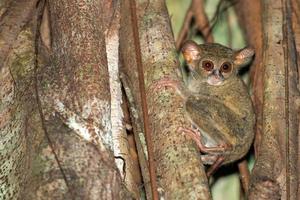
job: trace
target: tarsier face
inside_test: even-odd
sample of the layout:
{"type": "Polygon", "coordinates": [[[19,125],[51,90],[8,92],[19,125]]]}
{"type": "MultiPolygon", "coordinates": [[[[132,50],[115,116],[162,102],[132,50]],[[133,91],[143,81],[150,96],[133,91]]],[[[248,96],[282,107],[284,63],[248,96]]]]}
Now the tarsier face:
{"type": "Polygon", "coordinates": [[[252,58],[254,54],[254,50],[250,48],[245,48],[239,51],[235,51],[227,47],[214,43],[197,45],[194,41],[188,41],[183,45],[182,52],[184,57],[190,69],[192,74],[194,73],[194,77],[200,79],[205,80],[210,85],[216,86],[223,85],[229,79],[237,74],[238,69],[248,63],[252,58]]]}

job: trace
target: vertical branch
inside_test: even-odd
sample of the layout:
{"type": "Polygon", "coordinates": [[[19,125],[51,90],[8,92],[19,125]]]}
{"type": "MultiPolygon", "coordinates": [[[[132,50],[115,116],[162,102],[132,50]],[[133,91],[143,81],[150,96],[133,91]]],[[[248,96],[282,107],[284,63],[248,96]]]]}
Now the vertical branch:
{"type": "Polygon", "coordinates": [[[264,77],[264,95],[262,124],[263,126],[263,132],[256,162],[253,171],[249,195],[249,199],[297,199],[297,181],[298,177],[297,172],[297,147],[298,149],[297,139],[299,120],[299,105],[296,103],[299,98],[298,81],[298,77],[297,73],[298,69],[294,37],[292,30],[291,19],[291,7],[289,0],[281,1],[262,1],[263,29],[263,37],[265,44],[263,50],[263,65],[265,66],[264,77]]]}
{"type": "MultiPolygon", "coordinates": [[[[38,75],[40,96],[43,112],[45,116],[45,123],[61,164],[63,168],[72,193],[79,199],[124,199],[132,194],[125,189],[115,165],[113,151],[114,144],[112,136],[110,84],[105,42],[105,29],[113,11],[109,9],[112,1],[101,1],[97,0],[88,2],[58,1],[52,1],[48,3],[51,22],[51,64],[39,67],[38,75]]],[[[49,152],[47,144],[41,148],[40,158],[36,163],[41,173],[37,175],[35,181],[40,180],[39,185],[32,195],[36,199],[38,195],[49,195],[45,192],[54,191],[58,199],[71,198],[64,183],[61,183],[62,175],[49,152]],[[46,161],[41,164],[39,160],[46,161]]],[[[110,47],[115,47],[112,43],[110,47]]]]}
{"type": "Polygon", "coordinates": [[[198,30],[202,32],[204,39],[205,42],[209,42],[209,43],[213,42],[213,36],[211,32],[211,28],[210,27],[208,18],[206,14],[205,15],[204,2],[203,0],[193,0],[191,6],[192,6],[195,18],[195,20],[198,30]]]}
{"type": "Polygon", "coordinates": [[[184,19],[183,24],[177,38],[176,43],[176,49],[180,50],[181,46],[186,38],[191,22],[193,17],[192,4],[191,5],[187,11],[184,19]]]}
{"type": "Polygon", "coordinates": [[[153,151],[153,145],[150,130],[148,116],[148,109],[146,99],[145,88],[144,77],[144,73],[142,61],[140,44],[139,37],[138,26],[136,10],[135,0],[130,0],[130,4],[131,16],[133,32],[135,51],[136,60],[137,64],[138,79],[140,95],[142,106],[143,119],[144,129],[147,146],[149,168],[151,185],[152,197],[154,200],[158,200],[158,193],[157,188],[158,190],[156,179],[155,167],[153,151]]]}
{"type": "Polygon", "coordinates": [[[296,41],[295,39],[296,33],[293,32],[292,12],[292,4],[291,0],[286,0],[283,5],[284,21],[283,31],[283,35],[286,40],[286,45],[284,45],[284,49],[285,53],[284,55],[286,68],[286,80],[285,80],[287,88],[286,91],[286,104],[287,110],[286,123],[288,127],[286,139],[286,158],[286,187],[287,199],[292,200],[299,199],[299,189],[298,191],[299,177],[300,177],[298,173],[300,166],[298,165],[299,155],[298,153],[299,149],[299,124],[300,120],[299,116],[300,108],[299,104],[296,102],[300,99],[299,82],[299,77],[297,72],[299,72],[297,53],[296,41]]]}
{"type": "Polygon", "coordinates": [[[1,14],[0,19],[0,147],[0,184],[1,190],[0,195],[0,199],[25,199],[28,193],[30,193],[33,185],[30,181],[34,169],[33,165],[33,161],[44,138],[36,100],[35,85],[35,70],[37,55],[36,51],[38,30],[37,29],[40,23],[41,11],[44,5],[42,0],[38,5],[36,0],[32,1],[6,1],[0,5],[1,14]]]}
{"type": "Polygon", "coordinates": [[[250,179],[250,173],[248,168],[248,164],[246,159],[243,159],[242,161],[238,163],[238,168],[240,173],[240,177],[243,189],[246,196],[246,197],[248,196],[248,192],[250,179]]]}
{"type": "MultiPolygon", "coordinates": [[[[36,123],[32,123],[34,118],[38,118],[38,114],[34,90],[34,86],[35,46],[35,32],[37,17],[35,16],[33,21],[28,23],[28,25],[22,28],[9,49],[6,55],[2,54],[4,61],[0,67],[0,143],[1,148],[0,153],[0,174],[1,178],[0,183],[1,186],[0,199],[23,199],[22,195],[25,187],[27,187],[26,183],[31,175],[32,159],[36,154],[37,149],[42,140],[41,138],[42,132],[40,128],[40,121],[36,119],[36,123]]],[[[5,44],[0,42],[0,49],[5,48],[5,44]]],[[[33,15],[38,15],[35,10],[33,15]]]]}
{"type": "Polygon", "coordinates": [[[124,114],[121,106],[122,104],[122,95],[121,84],[119,74],[119,39],[120,17],[120,2],[117,2],[113,10],[114,10],[111,23],[105,36],[106,44],[106,50],[108,67],[109,77],[109,81],[111,97],[111,127],[113,143],[113,150],[115,158],[115,163],[128,190],[133,194],[136,199],[140,198],[138,187],[134,179],[134,170],[131,156],[130,155],[128,140],[126,130],[123,122],[124,114]]]}
{"type": "Polygon", "coordinates": [[[150,175],[149,167],[146,156],[148,155],[147,153],[145,141],[144,133],[142,125],[142,119],[140,119],[139,114],[137,107],[137,105],[131,90],[133,87],[129,84],[128,79],[129,81],[128,76],[126,79],[124,74],[122,72],[121,77],[122,83],[124,88],[129,105],[129,109],[131,120],[133,124],[134,139],[136,144],[138,155],[139,162],[142,174],[147,199],[152,199],[150,175]]]}
{"type": "MultiPolygon", "coordinates": [[[[295,79],[297,85],[298,91],[300,88],[300,84],[299,86],[300,80],[300,71],[299,67],[300,63],[300,2],[296,0],[291,0],[292,20],[291,18],[292,26],[292,30],[295,41],[296,61],[297,65],[295,71],[299,73],[298,74],[294,73],[295,79]]],[[[300,112],[298,115],[298,138],[293,138],[293,142],[297,141],[298,143],[298,149],[296,153],[294,151],[296,158],[292,158],[289,160],[293,160],[298,162],[297,165],[297,170],[294,171],[297,173],[298,186],[297,193],[297,199],[299,199],[300,197],[300,170],[300,158],[299,160],[300,150],[300,112]]],[[[299,104],[297,104],[298,109],[299,108],[299,104]]]]}

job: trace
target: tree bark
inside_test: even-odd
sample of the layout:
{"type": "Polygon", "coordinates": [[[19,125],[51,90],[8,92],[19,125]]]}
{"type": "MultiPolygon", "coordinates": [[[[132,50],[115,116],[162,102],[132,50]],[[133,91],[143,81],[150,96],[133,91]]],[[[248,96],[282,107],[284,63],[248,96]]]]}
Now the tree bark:
{"type": "Polygon", "coordinates": [[[24,28],[30,19],[34,21],[37,19],[34,19],[36,12],[36,6],[38,2],[37,0],[26,0],[22,1],[12,0],[6,0],[1,2],[0,9],[1,9],[0,14],[0,36],[1,34],[0,41],[1,46],[0,53],[0,69],[2,68],[5,61],[12,46],[17,38],[19,34],[24,28]]]}
{"type": "Polygon", "coordinates": [[[100,1],[92,1],[83,3],[73,2],[52,1],[49,5],[51,24],[51,55],[48,64],[42,59],[48,56],[42,48],[36,53],[45,55],[39,55],[38,65],[38,104],[40,108],[40,117],[42,121],[43,130],[46,136],[38,151],[39,155],[35,157],[32,164],[33,170],[27,192],[20,196],[24,199],[124,199],[133,197],[121,184],[121,178],[114,162],[113,148],[111,131],[109,77],[107,67],[104,32],[110,20],[104,18],[112,10],[104,12],[108,5],[100,1]]]}
{"type": "Polygon", "coordinates": [[[262,110],[263,114],[262,123],[263,130],[262,138],[252,176],[249,199],[297,199],[297,147],[297,137],[299,121],[297,101],[299,97],[297,68],[295,43],[292,30],[291,17],[291,6],[290,1],[262,1],[263,31],[263,41],[264,41],[262,62],[265,67],[264,76],[264,97],[262,110]]]}
{"type": "MultiPolygon", "coordinates": [[[[31,98],[31,102],[38,101],[32,107],[36,106],[35,110],[39,124],[32,126],[39,131],[39,140],[36,140],[36,149],[30,149],[35,155],[28,154],[25,160],[20,160],[19,152],[4,151],[4,158],[9,154],[17,156],[10,156],[15,163],[21,164],[7,169],[13,172],[23,169],[22,164],[26,163],[32,167],[32,175],[30,168],[15,182],[8,179],[4,188],[4,198],[10,198],[14,192],[14,198],[35,199],[53,198],[61,199],[87,198],[91,199],[106,198],[131,198],[131,196],[121,185],[120,175],[115,167],[112,150],[116,151],[111,134],[111,126],[109,84],[109,76],[111,86],[118,81],[113,80],[112,73],[119,74],[114,70],[108,73],[105,46],[105,32],[111,21],[113,5],[112,1],[108,2],[94,1],[82,3],[53,1],[48,5],[49,9],[51,25],[49,29],[51,38],[40,37],[38,30],[40,25],[41,10],[36,10],[35,22],[30,23],[28,38],[22,40],[28,39],[30,44],[24,44],[31,52],[29,59],[32,65],[32,77],[27,77],[35,87],[25,92],[36,94],[38,98],[31,98]],[[29,180],[31,184],[26,185],[27,192],[22,193],[25,180],[29,180]],[[35,81],[36,72],[38,82],[35,81]],[[99,190],[99,185],[103,186],[99,190]]],[[[35,3],[27,4],[22,14],[17,12],[23,5],[13,2],[10,10],[4,12],[4,29],[12,25],[8,23],[12,21],[9,17],[15,17],[11,11],[15,10],[17,14],[15,22],[23,18],[18,28],[10,30],[8,35],[3,34],[3,52],[8,53],[12,44],[24,25],[32,17],[29,11],[34,10],[35,3]]],[[[4,74],[4,79],[8,85],[3,96],[11,94],[13,85],[16,81],[9,69],[4,74]]],[[[10,108],[0,115],[4,118],[3,124],[4,128],[10,121],[10,108]]],[[[118,33],[110,30],[107,35],[107,45],[111,48],[115,43],[110,37],[118,33]]],[[[126,167],[126,172],[122,176],[126,181],[131,176],[126,167]]],[[[109,56],[112,65],[118,65],[118,59],[116,62],[109,56]]],[[[112,54],[118,51],[110,48],[107,52],[112,54]]],[[[26,118],[26,131],[28,127],[27,122],[32,122],[31,118],[26,118]]],[[[128,167],[131,160],[125,159],[128,167]]],[[[0,61],[7,59],[5,54],[1,54],[4,58],[0,61]]],[[[137,191],[132,191],[137,199],[137,191]]],[[[26,101],[22,106],[27,107],[26,101]]],[[[6,169],[2,173],[6,176],[6,169]]],[[[27,83],[26,88],[31,86],[27,83]]],[[[118,89],[111,87],[111,90],[118,89]]],[[[40,34],[44,34],[42,29],[40,34]]],[[[23,149],[19,149],[24,154],[23,149]]]]}
{"type": "MultiPolygon", "coordinates": [[[[300,61],[300,14],[300,5],[299,1],[295,0],[293,0],[291,1],[291,5],[292,19],[291,17],[292,24],[292,28],[293,36],[295,40],[295,46],[297,54],[296,53],[297,60],[294,61],[297,63],[297,67],[298,71],[293,72],[297,74],[294,74],[297,85],[298,91],[299,89],[299,84],[300,70],[298,68],[300,61]],[[295,72],[298,72],[298,75],[297,73],[295,72]]],[[[299,131],[300,127],[297,128],[298,132],[298,138],[294,138],[294,142],[298,141],[297,142],[298,146],[297,147],[297,152],[292,152],[296,154],[295,155],[296,159],[294,158],[297,163],[297,169],[294,171],[298,174],[297,179],[298,185],[297,194],[296,198],[299,199],[300,197],[300,183],[299,179],[300,169],[300,160],[298,156],[296,155],[300,155],[300,136],[299,131]]],[[[298,124],[300,125],[300,123],[298,120],[298,124]]],[[[298,105],[297,105],[298,107],[300,106],[298,105]]],[[[298,118],[299,120],[299,115],[298,118]]]]}
{"type": "MultiPolygon", "coordinates": [[[[43,139],[43,133],[37,105],[35,90],[35,63],[36,59],[35,48],[35,41],[38,12],[38,9],[29,14],[33,19],[25,25],[23,19],[21,25],[17,29],[12,28],[10,33],[1,34],[0,40],[5,42],[1,43],[0,86],[0,158],[0,171],[1,175],[0,184],[0,198],[4,200],[21,199],[24,193],[24,188],[30,183],[28,180],[35,168],[32,163],[37,154],[37,150],[43,139]],[[13,34],[9,36],[5,34],[13,34]]],[[[13,2],[13,7],[8,6],[8,11],[1,16],[1,31],[7,30],[5,26],[11,26],[10,22],[19,22],[20,18],[19,13],[12,14],[11,10],[20,9],[20,4],[13,2]]],[[[24,12],[28,12],[28,6],[31,6],[26,4],[24,12]]]]}
{"type": "Polygon", "coordinates": [[[119,74],[119,39],[120,17],[120,2],[117,2],[114,6],[114,14],[112,18],[111,22],[106,33],[106,47],[108,66],[109,77],[109,81],[111,97],[111,128],[113,143],[113,150],[115,158],[115,163],[128,190],[134,194],[135,199],[140,199],[140,189],[135,180],[134,179],[134,174],[137,173],[133,165],[132,158],[130,152],[127,134],[124,123],[124,115],[121,104],[123,103],[120,77],[119,74]]]}

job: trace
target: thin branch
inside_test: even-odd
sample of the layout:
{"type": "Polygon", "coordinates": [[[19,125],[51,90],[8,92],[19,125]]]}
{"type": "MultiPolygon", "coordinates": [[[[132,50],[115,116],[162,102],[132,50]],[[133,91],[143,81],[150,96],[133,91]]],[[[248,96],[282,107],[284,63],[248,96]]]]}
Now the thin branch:
{"type": "Polygon", "coordinates": [[[196,24],[199,31],[201,31],[202,34],[205,41],[206,42],[212,43],[214,41],[212,33],[211,33],[209,24],[210,24],[207,16],[205,13],[204,4],[203,0],[193,0],[191,6],[193,8],[193,12],[195,17],[196,24]]]}
{"type": "Polygon", "coordinates": [[[114,11],[112,16],[112,20],[109,25],[107,32],[105,35],[106,49],[107,61],[109,78],[109,82],[111,98],[111,110],[110,108],[111,116],[111,129],[113,144],[113,150],[115,158],[115,162],[118,169],[127,189],[129,190],[136,199],[140,199],[140,193],[138,189],[138,185],[134,179],[135,169],[134,171],[132,159],[130,155],[128,139],[126,130],[123,121],[124,117],[124,113],[122,109],[122,91],[120,78],[119,73],[119,40],[120,18],[120,2],[117,2],[114,7],[114,11]]]}
{"type": "Polygon", "coordinates": [[[179,50],[187,35],[191,21],[192,21],[193,15],[192,7],[191,5],[186,13],[183,24],[177,38],[176,43],[176,49],[178,49],[179,50]]]}
{"type": "Polygon", "coordinates": [[[195,18],[197,28],[202,34],[205,42],[213,42],[214,40],[210,30],[208,17],[207,16],[205,12],[203,0],[192,0],[191,4],[189,8],[186,13],[184,21],[176,41],[176,49],[179,49],[186,38],[189,28],[190,25],[193,17],[195,18]]]}
{"type": "Polygon", "coordinates": [[[151,186],[152,193],[152,197],[154,200],[158,200],[158,193],[157,188],[158,188],[156,180],[155,166],[154,159],[153,146],[151,137],[150,133],[150,129],[148,115],[148,109],[146,99],[145,89],[144,76],[144,72],[142,62],[141,51],[139,39],[138,25],[135,0],[130,0],[130,4],[131,16],[133,32],[135,51],[136,61],[137,61],[138,79],[140,92],[142,107],[144,125],[145,139],[146,137],[148,155],[149,167],[151,186]]]}
{"type": "Polygon", "coordinates": [[[71,186],[67,178],[65,171],[62,166],[61,162],[58,157],[57,153],[55,151],[54,145],[50,138],[47,128],[44,115],[42,110],[42,106],[41,101],[39,98],[39,95],[37,83],[38,82],[37,78],[36,69],[35,70],[35,83],[36,97],[39,113],[41,120],[42,128],[43,130],[49,146],[53,155],[54,155],[55,160],[62,175],[64,181],[72,198],[73,199],[75,199],[75,196],[72,191],[71,186]]]}
{"type": "Polygon", "coordinates": [[[245,160],[242,160],[242,161],[238,163],[238,168],[240,173],[240,177],[244,193],[245,193],[247,197],[248,196],[248,192],[250,179],[250,172],[249,172],[247,160],[243,159],[245,160]]]}
{"type": "Polygon", "coordinates": [[[231,18],[229,13],[227,11],[225,14],[226,16],[226,20],[227,30],[228,38],[227,36],[228,40],[228,46],[231,47],[232,47],[233,35],[231,22],[231,18]]]}
{"type": "MultiPolygon", "coordinates": [[[[238,3],[239,0],[222,0],[218,3],[217,8],[215,12],[213,17],[210,22],[211,22],[211,24],[209,32],[211,33],[214,28],[217,24],[219,20],[219,17],[224,13],[231,7],[238,3]],[[222,5],[225,3],[225,6],[222,5]]],[[[209,24],[206,25],[209,26],[209,24]]]]}
{"type": "Polygon", "coordinates": [[[142,121],[139,117],[138,109],[136,107],[136,102],[132,93],[130,83],[127,81],[129,80],[124,73],[121,73],[120,76],[125,92],[129,105],[129,110],[131,119],[133,123],[133,131],[135,142],[137,148],[140,167],[142,174],[145,187],[146,195],[147,199],[152,199],[150,183],[150,179],[149,168],[147,162],[147,154],[146,145],[145,143],[141,141],[145,141],[143,128],[142,127],[142,121]]]}
{"type": "MultiPolygon", "coordinates": [[[[42,0],[38,6],[36,19],[37,19],[35,34],[35,58],[34,79],[34,86],[36,98],[37,106],[41,121],[42,128],[43,130],[49,146],[59,169],[60,171],[67,188],[68,188],[68,191],[73,199],[75,199],[75,195],[73,193],[69,182],[66,175],[65,170],[64,170],[56,152],[52,141],[49,135],[46,124],[44,114],[42,109],[42,105],[41,101],[39,97],[38,82],[38,78],[37,71],[39,63],[38,64],[39,46],[39,41],[41,40],[40,29],[42,22],[42,18],[43,12],[46,6],[46,1],[42,0]]],[[[0,59],[0,70],[1,68],[1,57],[0,59]]]]}

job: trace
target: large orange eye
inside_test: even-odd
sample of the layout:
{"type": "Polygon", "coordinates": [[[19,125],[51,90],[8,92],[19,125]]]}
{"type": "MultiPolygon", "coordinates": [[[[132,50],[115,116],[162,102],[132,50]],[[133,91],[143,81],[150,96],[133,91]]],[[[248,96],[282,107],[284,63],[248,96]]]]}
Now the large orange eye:
{"type": "Polygon", "coordinates": [[[222,64],[221,69],[220,67],[221,72],[227,73],[231,71],[232,67],[232,64],[228,62],[226,62],[222,64]]]}
{"type": "Polygon", "coordinates": [[[207,60],[202,62],[202,66],[206,71],[210,71],[213,70],[214,66],[212,62],[207,60]]]}

